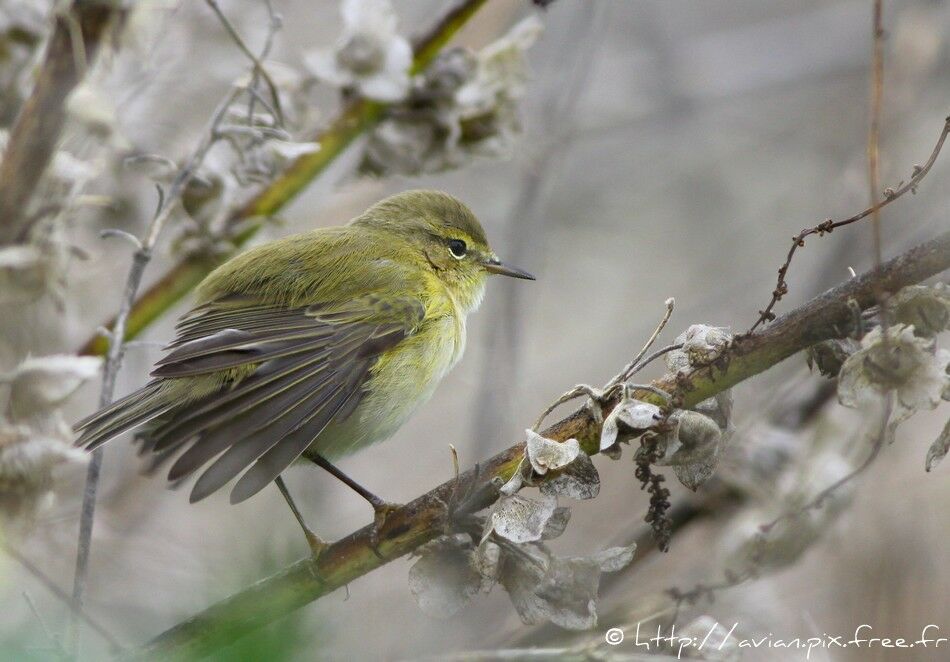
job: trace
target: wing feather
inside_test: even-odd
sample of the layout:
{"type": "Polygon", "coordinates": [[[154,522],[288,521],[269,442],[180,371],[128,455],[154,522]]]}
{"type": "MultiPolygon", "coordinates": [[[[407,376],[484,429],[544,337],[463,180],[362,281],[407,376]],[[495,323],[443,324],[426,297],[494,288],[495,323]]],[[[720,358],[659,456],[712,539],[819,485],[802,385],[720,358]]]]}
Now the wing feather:
{"type": "Polygon", "coordinates": [[[169,471],[169,480],[179,481],[208,465],[196,482],[190,497],[195,502],[211,494],[243,472],[231,495],[235,504],[260,490],[296,460],[329,424],[350,415],[362,397],[363,387],[378,356],[415,331],[425,312],[421,302],[414,297],[380,306],[380,297],[372,295],[333,307],[311,305],[289,309],[267,306],[249,307],[248,301],[241,301],[242,308],[230,309],[234,300],[202,305],[179,323],[179,335],[168,347],[171,351],[156,365],[155,383],[187,377],[220,375],[230,369],[251,369],[250,373],[192,402],[183,404],[156,419],[146,434],[148,449],[164,458],[178,454],[169,471]]]}

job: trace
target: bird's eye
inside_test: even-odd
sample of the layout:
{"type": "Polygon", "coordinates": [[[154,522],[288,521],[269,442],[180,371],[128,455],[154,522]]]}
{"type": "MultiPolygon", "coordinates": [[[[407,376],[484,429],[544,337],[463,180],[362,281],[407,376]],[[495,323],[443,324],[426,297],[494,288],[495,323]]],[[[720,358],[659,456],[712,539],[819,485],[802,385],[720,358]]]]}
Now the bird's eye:
{"type": "Polygon", "coordinates": [[[460,259],[465,257],[467,249],[466,243],[462,240],[458,239],[453,239],[448,242],[448,246],[451,253],[455,258],[460,259]]]}

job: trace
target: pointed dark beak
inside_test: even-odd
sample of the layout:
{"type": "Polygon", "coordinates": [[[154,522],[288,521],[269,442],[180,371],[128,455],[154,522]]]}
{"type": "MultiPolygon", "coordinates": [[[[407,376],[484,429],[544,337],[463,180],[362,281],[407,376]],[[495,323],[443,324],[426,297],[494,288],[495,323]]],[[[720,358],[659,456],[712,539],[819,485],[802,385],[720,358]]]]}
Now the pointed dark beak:
{"type": "Polygon", "coordinates": [[[505,264],[494,256],[483,263],[486,270],[492,273],[522,279],[535,280],[535,277],[529,273],[519,268],[505,264]]]}

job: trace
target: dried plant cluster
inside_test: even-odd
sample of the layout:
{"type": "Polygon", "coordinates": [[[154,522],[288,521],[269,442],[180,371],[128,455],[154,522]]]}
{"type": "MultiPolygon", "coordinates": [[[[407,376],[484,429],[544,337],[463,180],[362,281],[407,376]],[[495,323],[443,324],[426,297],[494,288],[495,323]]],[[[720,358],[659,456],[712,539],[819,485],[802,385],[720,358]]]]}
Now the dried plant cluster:
{"type": "MultiPolygon", "coordinates": [[[[940,346],[950,328],[950,290],[945,283],[921,284],[950,265],[946,233],[912,251],[777,321],[773,310],[787,292],[790,262],[806,239],[866,220],[877,225],[880,209],[917,188],[932,168],[950,131],[949,117],[929,159],[909,179],[851,218],[821,223],[796,235],[769,302],[746,334],[707,324],[691,324],[664,348],[652,350],[674,310],[671,298],[662,321],[634,359],[601,388],[580,384],[556,400],[516,445],[486,463],[410,503],[377,535],[358,530],[327,550],[167,631],[133,654],[208,653],[399,556],[413,553],[408,587],[423,612],[437,618],[455,617],[478,595],[501,587],[525,626],[548,623],[573,631],[592,630],[604,618],[597,598],[607,579],[636,569],[638,542],[592,548],[580,556],[557,555],[554,541],[567,531],[575,502],[598,499],[602,482],[593,455],[620,460],[626,448],[630,481],[650,495],[643,519],[659,550],[668,551],[691,503],[727,497],[744,505],[727,525],[728,550],[721,553],[721,582],[667,590],[608,620],[623,626],[656,619],[675,625],[682,609],[724,590],[798,562],[856,497],[855,479],[896,436],[898,427],[917,412],[934,410],[950,399],[950,350],[940,346]],[[732,386],[802,351],[817,385],[830,384],[818,406],[788,405],[787,411],[738,430],[732,386]],[[558,405],[585,396],[583,408],[544,431],[540,424],[558,405]],[[842,406],[862,412],[859,424],[838,425],[824,402],[835,395],[842,406]],[[697,499],[682,504],[666,480],[669,473],[697,499]],[[646,384],[635,379],[642,369],[665,364],[664,375],[646,384]]],[[[89,459],[71,447],[73,435],[61,408],[81,384],[102,375],[101,403],[110,402],[128,341],[168,311],[219,261],[233,253],[352,145],[351,177],[419,176],[467,167],[481,159],[507,158],[515,151],[524,120],[521,105],[532,79],[525,55],[542,34],[543,14],[530,13],[480,50],[444,45],[484,4],[484,0],[462,0],[414,42],[402,32],[390,0],[341,0],[342,27],[334,44],[307,52],[298,68],[272,59],[284,25],[273,3],[262,0],[267,20],[262,39],[246,40],[216,0],[204,2],[229,38],[243,66],[187,154],[155,153],[128,134],[104,86],[110,62],[121,50],[136,9],[106,2],[109,27],[93,39],[80,21],[78,3],[62,3],[48,16],[45,2],[0,2],[0,154],[9,155],[32,129],[21,113],[48,72],[56,26],[75,25],[75,56],[82,61],[72,94],[61,100],[65,126],[41,137],[55,147],[46,166],[33,174],[27,203],[17,213],[25,232],[0,241],[0,307],[50,308],[55,325],[71,324],[66,292],[71,271],[91,258],[72,243],[78,231],[112,225],[101,237],[125,239],[135,252],[116,320],[96,332],[80,354],[0,357],[0,534],[4,545],[30,539],[31,528],[54,497],[57,466],[89,459]],[[143,295],[138,288],[163,235],[175,266],[143,295]],[[158,206],[143,231],[129,231],[141,202],[128,183],[157,192],[158,206]],[[316,101],[329,92],[340,104],[329,110],[316,101]]],[[[75,587],[67,602],[75,617],[91,623],[82,603],[99,465],[96,457],[86,485],[75,587]]],[[[721,659],[735,659],[730,637],[709,615],[686,621],[681,636],[712,636],[721,659]]],[[[927,451],[924,468],[932,472],[950,451],[950,422],[927,451]]],[[[576,645],[553,649],[560,656],[604,654],[601,633],[576,645]]],[[[41,569],[25,567],[51,585],[41,569]]],[[[680,654],[674,647],[651,652],[680,654]]]]}

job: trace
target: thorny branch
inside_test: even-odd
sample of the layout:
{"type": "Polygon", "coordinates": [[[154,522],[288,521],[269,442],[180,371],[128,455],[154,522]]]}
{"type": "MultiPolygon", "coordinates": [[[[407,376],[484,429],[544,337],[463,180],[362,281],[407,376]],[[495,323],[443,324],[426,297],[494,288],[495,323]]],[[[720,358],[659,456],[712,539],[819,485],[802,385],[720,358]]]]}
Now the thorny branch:
{"type": "Polygon", "coordinates": [[[88,70],[113,19],[124,12],[119,3],[76,0],[55,13],[55,25],[33,90],[21,109],[12,128],[7,147],[0,160],[0,245],[25,241],[32,221],[25,213],[31,198],[54,153],[67,116],[66,99],[88,70]]]}
{"type": "Polygon", "coordinates": [[[792,242],[784,263],[778,270],[778,278],[770,301],[764,310],[759,311],[759,318],[746,333],[750,334],[764,323],[773,321],[776,317],[773,311],[774,307],[788,293],[788,285],[786,279],[789,267],[798,248],[804,247],[806,238],[813,235],[820,237],[837,229],[857,222],[882,209],[908,192],[915,193],[920,183],[929,172],[936,161],[950,132],[950,117],[947,117],[942,130],[928,160],[923,166],[914,165],[911,179],[907,183],[903,183],[896,189],[887,188],[884,192],[884,199],[874,206],[868,208],[848,218],[838,221],[828,219],[811,228],[806,228],[792,238],[792,242]]]}
{"type": "MultiPolygon", "coordinates": [[[[232,643],[243,635],[309,603],[399,557],[410,552],[441,534],[446,528],[446,503],[458,492],[470,495],[453,510],[461,516],[489,506],[498,497],[497,479],[507,480],[520,464],[525,448],[521,441],[458,477],[450,480],[392,513],[378,533],[378,546],[373,544],[373,526],[367,526],[331,545],[317,561],[306,558],[211,607],[163,633],[128,656],[133,659],[154,656],[200,656],[232,643]]],[[[840,328],[851,318],[850,299],[865,309],[876,304],[876,291],[894,292],[905,286],[919,282],[950,268],[950,232],[945,233],[827,292],[781,318],[761,332],[736,339],[715,361],[690,373],[657,380],[651,385],[665,391],[681,390],[683,407],[691,406],[761,372],[817,342],[840,335],[840,328]]],[[[545,430],[543,436],[560,441],[575,437],[588,455],[598,452],[600,422],[586,406],[545,430]]],[[[618,403],[616,398],[604,405],[607,411],[618,403]]],[[[645,392],[642,399],[651,400],[659,397],[645,392]]]]}

